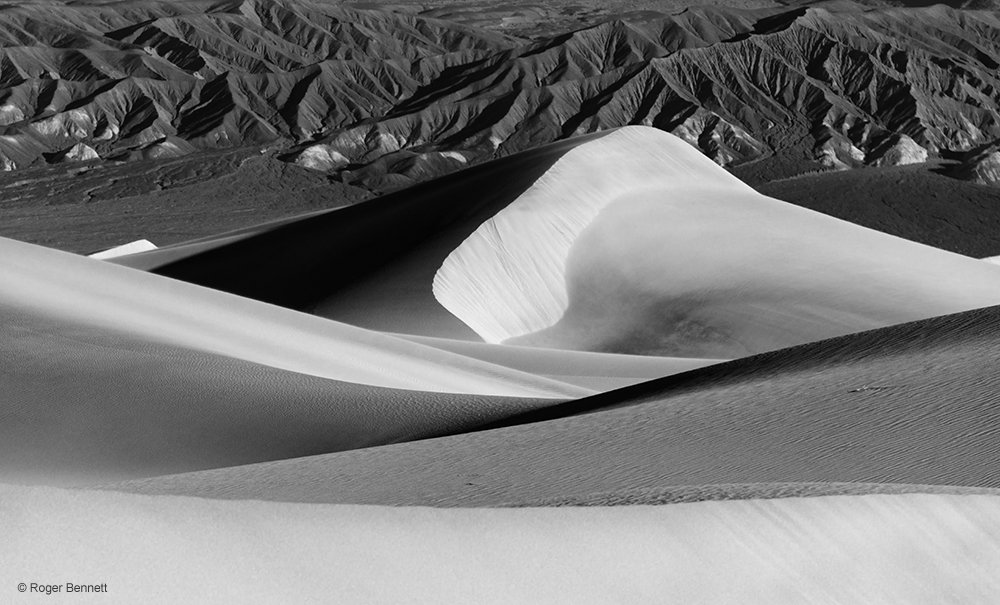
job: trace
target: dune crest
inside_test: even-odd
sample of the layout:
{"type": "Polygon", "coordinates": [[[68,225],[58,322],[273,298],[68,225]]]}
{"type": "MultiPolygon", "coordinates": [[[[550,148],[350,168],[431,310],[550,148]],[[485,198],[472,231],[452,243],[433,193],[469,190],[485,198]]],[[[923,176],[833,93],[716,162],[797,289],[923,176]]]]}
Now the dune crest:
{"type": "Polygon", "coordinates": [[[626,127],[596,140],[569,149],[553,166],[513,202],[482,225],[447,257],[434,277],[433,292],[439,302],[475,330],[487,342],[497,343],[552,326],[561,318],[569,302],[564,266],[576,239],[617,196],[633,194],[660,185],[673,194],[691,188],[699,194],[713,190],[753,192],[750,188],[717,166],[680,139],[649,127],[626,127]]]}
{"type": "Polygon", "coordinates": [[[675,136],[647,127],[628,127],[571,149],[516,200],[487,221],[447,257],[433,280],[436,299],[488,342],[583,350],[688,357],[737,357],[874,328],[1000,303],[1000,271],[986,263],[883,234],[760,195],[675,136]]]}

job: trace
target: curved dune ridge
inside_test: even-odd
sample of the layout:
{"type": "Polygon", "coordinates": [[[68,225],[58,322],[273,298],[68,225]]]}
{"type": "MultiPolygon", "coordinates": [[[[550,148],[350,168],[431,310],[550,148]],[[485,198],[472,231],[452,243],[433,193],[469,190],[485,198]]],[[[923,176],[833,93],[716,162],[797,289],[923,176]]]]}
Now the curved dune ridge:
{"type": "Polygon", "coordinates": [[[7,562],[0,571],[4,587],[31,578],[65,578],[70,561],[75,582],[107,582],[109,594],[94,599],[143,594],[157,602],[203,601],[208,589],[214,601],[286,602],[293,593],[296,602],[407,603],[466,602],[470,603],[747,602],[989,602],[1000,588],[995,570],[1000,564],[1000,500],[995,497],[915,494],[794,498],[630,507],[442,510],[438,509],[233,502],[78,491],[3,488],[0,492],[0,555],[7,562]],[[170,569],[171,582],[163,582],[163,569],[170,569]]]}
{"type": "Polygon", "coordinates": [[[335,503],[449,506],[490,506],[585,498],[595,494],[713,484],[850,482],[923,484],[999,488],[996,460],[1000,449],[1000,410],[996,404],[999,381],[994,361],[1000,353],[1000,306],[845,336],[708,367],[551,407],[490,430],[364,450],[135,481],[113,487],[143,493],[335,503]]]}
{"type": "Polygon", "coordinates": [[[0,238],[0,417],[0,480],[69,485],[114,481],[325,453],[464,431],[528,409],[594,393],[594,389],[458,354],[104,262],[0,238]]]}
{"type": "Polygon", "coordinates": [[[1000,271],[965,257],[893,237],[759,195],[679,138],[651,128],[631,126],[571,149],[516,200],[483,224],[446,259],[433,279],[435,297],[487,341],[564,348],[693,357],[736,357],[872,328],[1000,303],[1000,271]]]}
{"type": "Polygon", "coordinates": [[[647,356],[552,349],[501,344],[480,343],[459,340],[407,335],[397,335],[405,339],[518,370],[530,372],[565,382],[602,391],[618,388],[723,362],[723,359],[647,356]]]}
{"type": "Polygon", "coordinates": [[[757,194],[681,139],[650,127],[635,126],[569,140],[492,162],[361,205],[260,226],[186,246],[176,246],[123,258],[120,262],[192,282],[371,329],[411,335],[570,350],[649,355],[687,359],[728,359],[892,324],[1000,304],[1000,270],[996,266],[884,234],[757,194]]]}
{"type": "Polygon", "coordinates": [[[753,193],[752,189],[714,164],[690,145],[662,131],[644,127],[620,128],[602,139],[570,149],[553,166],[513,202],[483,224],[448,257],[434,276],[433,290],[436,298],[487,341],[495,343],[550,327],[561,319],[569,303],[565,270],[574,242],[616,198],[660,188],[665,199],[687,196],[689,203],[707,203],[704,197],[713,193],[736,195],[753,193]]]}
{"type": "Polygon", "coordinates": [[[386,335],[298,313],[232,295],[73,255],[0,238],[0,279],[5,285],[0,300],[4,307],[27,310],[42,317],[52,317],[101,330],[245,360],[295,372],[339,380],[386,387],[431,391],[501,395],[563,397],[580,395],[582,391],[552,381],[453,354],[386,335]]]}
{"type": "Polygon", "coordinates": [[[0,313],[0,347],[2,396],[0,400],[0,481],[65,485],[81,485],[306,456],[460,432],[536,407],[552,404],[552,399],[456,394],[386,388],[311,376],[238,359],[129,337],[75,324],[2,309],[0,313]]]}

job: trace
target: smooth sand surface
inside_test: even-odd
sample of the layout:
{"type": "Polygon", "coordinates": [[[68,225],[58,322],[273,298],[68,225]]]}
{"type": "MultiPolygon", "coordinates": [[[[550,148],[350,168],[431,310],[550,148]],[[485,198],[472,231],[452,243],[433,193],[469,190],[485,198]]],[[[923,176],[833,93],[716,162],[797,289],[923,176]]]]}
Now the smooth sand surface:
{"type": "Polygon", "coordinates": [[[594,390],[396,338],[93,259],[0,238],[0,467],[0,480],[65,485],[99,483],[325,453],[460,432],[559,401],[592,394],[594,390]]]}
{"type": "Polygon", "coordinates": [[[973,259],[887,235],[758,194],[681,139],[649,127],[626,127],[571,149],[516,200],[478,228],[444,262],[434,279],[434,294],[441,303],[488,341],[559,348],[686,357],[732,358],[892,324],[1000,304],[1000,270],[973,259]]]}
{"type": "Polygon", "coordinates": [[[0,305],[5,308],[166,345],[178,346],[315,376],[391,388],[513,396],[568,397],[587,393],[581,389],[385,335],[143,272],[37,246],[0,238],[0,305]]]}
{"type": "Polygon", "coordinates": [[[1000,354],[1000,308],[991,308],[843,337],[717,365],[556,406],[518,420],[527,423],[473,433],[329,455],[137,481],[119,487],[134,491],[222,497],[345,503],[484,506],[586,496],[590,494],[708,484],[755,483],[868,482],[1000,487],[996,464],[1000,449],[1000,411],[995,358],[1000,354]]]}
{"type": "Polygon", "coordinates": [[[623,507],[513,509],[443,509],[315,505],[142,496],[113,493],[0,487],[0,583],[14,603],[36,603],[43,595],[14,593],[16,582],[107,583],[107,594],[53,595],[54,601],[108,603],[160,602],[325,603],[803,603],[989,603],[1000,590],[1000,501],[996,497],[916,494],[798,498],[623,507]]]}
{"type": "Polygon", "coordinates": [[[318,454],[459,432],[540,406],[551,405],[552,399],[499,397],[392,389],[310,376],[234,358],[142,340],[74,324],[1,309],[0,320],[0,481],[66,485],[91,484],[318,454]]]}
{"type": "Polygon", "coordinates": [[[723,359],[687,358],[603,353],[475,342],[398,334],[402,338],[499,365],[544,376],[568,383],[603,391],[618,388],[723,362],[723,359]]]}

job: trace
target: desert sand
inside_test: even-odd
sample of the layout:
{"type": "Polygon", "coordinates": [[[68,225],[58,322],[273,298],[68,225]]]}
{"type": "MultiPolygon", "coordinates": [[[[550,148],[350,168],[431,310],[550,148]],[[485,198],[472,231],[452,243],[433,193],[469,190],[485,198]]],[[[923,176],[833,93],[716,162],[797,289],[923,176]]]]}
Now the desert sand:
{"type": "Polygon", "coordinates": [[[116,487],[142,492],[311,502],[451,506],[493,506],[631,490],[738,483],[865,482],[1000,487],[1000,476],[995,471],[1000,413],[996,405],[996,335],[1000,327],[1000,308],[991,308],[850,335],[704,368],[529,413],[492,430],[320,456],[138,481],[116,487]]]}
{"type": "Polygon", "coordinates": [[[76,485],[334,451],[441,434],[504,418],[517,411],[591,394],[594,390],[431,347],[96,260],[0,238],[0,353],[4,359],[0,412],[8,420],[0,425],[1,477],[6,480],[76,485]]]}
{"type": "Polygon", "coordinates": [[[497,160],[356,206],[295,216],[172,246],[99,260],[0,238],[0,560],[0,592],[19,582],[107,583],[108,595],[78,595],[80,602],[172,602],[210,599],[246,602],[697,602],[984,602],[1000,590],[992,570],[1000,564],[1000,520],[996,357],[1000,350],[1000,266],[861,227],[760,195],[672,134],[637,126],[576,138],[497,160]]]}
{"type": "Polygon", "coordinates": [[[374,330],[429,337],[563,349],[698,359],[728,359],[892,324],[1000,304],[1000,269],[967,257],[881,233],[758,194],[681,139],[653,128],[635,126],[569,140],[487,164],[364,204],[248,229],[203,242],[126,257],[123,263],[374,330]],[[404,234],[390,241],[384,233],[404,234]]]}
{"type": "Polygon", "coordinates": [[[145,602],[234,601],[253,603],[295,602],[406,603],[473,602],[477,603],[740,602],[904,602],[909,603],[988,602],[1000,589],[995,570],[1000,563],[1000,499],[992,496],[919,494],[821,497],[592,508],[450,509],[344,506],[241,502],[43,489],[3,488],[0,492],[0,557],[9,562],[0,572],[2,584],[53,577],[78,583],[107,582],[108,594],[73,595],[73,602],[122,602],[136,596],[145,602]]]}
{"type": "Polygon", "coordinates": [[[661,356],[620,354],[520,346],[507,344],[497,344],[398,334],[402,338],[521,371],[530,372],[572,384],[603,391],[609,390],[722,362],[725,359],[667,357],[661,356]]]}
{"type": "Polygon", "coordinates": [[[446,259],[434,279],[436,299],[489,342],[506,342],[561,348],[696,357],[737,357],[886,325],[1000,303],[1000,274],[967,258],[890,236],[759,195],[680,139],[652,129],[631,126],[568,151],[520,197],[482,225],[446,259]]]}
{"type": "Polygon", "coordinates": [[[2,294],[4,307],[105,331],[237,358],[299,373],[378,386],[432,391],[557,397],[579,394],[579,390],[560,391],[559,384],[381,334],[295,312],[154,275],[11,240],[0,240],[0,276],[6,286],[2,294]],[[448,368],[435,373],[427,371],[438,364],[448,368]]]}

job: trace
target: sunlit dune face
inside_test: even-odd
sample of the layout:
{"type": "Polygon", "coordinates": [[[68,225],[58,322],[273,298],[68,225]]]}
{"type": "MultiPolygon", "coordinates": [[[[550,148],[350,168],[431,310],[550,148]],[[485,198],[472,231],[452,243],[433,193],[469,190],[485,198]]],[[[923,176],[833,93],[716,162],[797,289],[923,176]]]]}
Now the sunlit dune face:
{"type": "Polygon", "coordinates": [[[968,300],[1000,301],[1000,285],[995,271],[918,247],[750,192],[700,188],[652,188],[621,196],[606,206],[573,242],[564,267],[568,302],[562,318],[551,327],[506,341],[517,344],[612,352],[689,357],[737,357],[947,312],[968,300]],[[984,277],[976,286],[960,283],[953,274],[928,283],[925,270],[939,269],[944,277],[950,265],[984,277]]]}
{"type": "MultiPolygon", "coordinates": [[[[448,257],[435,276],[434,295],[443,306],[475,330],[487,342],[499,343],[552,327],[564,315],[570,300],[566,275],[567,260],[580,237],[611,202],[640,195],[647,190],[665,191],[681,202],[718,191],[752,193],[752,189],[733,177],[679,138],[647,128],[629,126],[570,150],[512,203],[483,224],[448,257]]],[[[644,217],[624,217],[626,231],[630,220],[645,221],[644,217]]]]}

